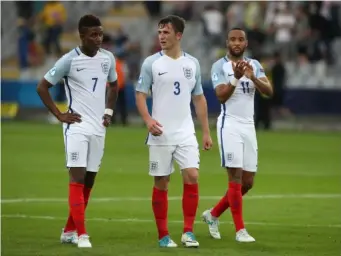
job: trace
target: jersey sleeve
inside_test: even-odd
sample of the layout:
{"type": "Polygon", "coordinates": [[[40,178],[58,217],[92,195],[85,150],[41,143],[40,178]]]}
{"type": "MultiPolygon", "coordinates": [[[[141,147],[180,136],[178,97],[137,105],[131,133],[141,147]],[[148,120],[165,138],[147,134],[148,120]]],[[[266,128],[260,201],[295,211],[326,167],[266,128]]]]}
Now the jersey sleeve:
{"type": "Polygon", "coordinates": [[[143,93],[148,94],[150,89],[152,85],[153,80],[152,69],[152,62],[147,59],[143,62],[140,74],[137,85],[135,90],[143,93]]]}
{"type": "Polygon", "coordinates": [[[112,53],[110,53],[109,56],[111,63],[108,76],[108,82],[115,82],[117,79],[116,62],[114,57],[112,53]]]}
{"type": "Polygon", "coordinates": [[[192,95],[202,95],[203,93],[202,82],[201,75],[201,71],[199,62],[196,59],[196,76],[195,74],[196,83],[192,91],[192,95]]]}
{"type": "Polygon", "coordinates": [[[260,61],[255,60],[254,62],[255,64],[256,70],[255,74],[257,79],[258,78],[266,77],[265,72],[262,66],[259,62],[260,61]]]}
{"type": "Polygon", "coordinates": [[[213,88],[215,89],[218,85],[223,84],[227,84],[228,82],[225,77],[223,69],[223,64],[220,60],[212,65],[211,72],[211,77],[213,88]]]}
{"type": "Polygon", "coordinates": [[[63,77],[68,75],[70,68],[72,59],[67,55],[65,55],[57,61],[52,69],[51,69],[46,73],[44,77],[50,84],[54,85],[58,83],[63,77]]]}

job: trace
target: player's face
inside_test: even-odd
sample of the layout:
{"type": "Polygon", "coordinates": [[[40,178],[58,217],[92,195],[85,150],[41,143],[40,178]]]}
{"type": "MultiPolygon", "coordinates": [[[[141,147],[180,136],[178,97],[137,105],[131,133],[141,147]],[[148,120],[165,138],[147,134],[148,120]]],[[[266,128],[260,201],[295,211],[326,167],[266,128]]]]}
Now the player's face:
{"type": "Polygon", "coordinates": [[[177,44],[181,40],[182,34],[178,32],[178,33],[175,32],[171,23],[167,23],[169,24],[160,24],[158,30],[158,36],[159,40],[162,50],[167,50],[173,48],[173,46],[177,44]]]}
{"type": "Polygon", "coordinates": [[[247,42],[245,32],[240,30],[233,30],[229,32],[227,41],[226,42],[228,50],[231,55],[235,57],[239,57],[242,56],[247,46],[247,42]]]}
{"type": "Polygon", "coordinates": [[[81,37],[83,45],[84,46],[88,49],[93,51],[97,51],[101,47],[103,39],[103,30],[101,26],[97,26],[99,27],[90,27],[85,30],[84,34],[81,34],[81,37]]]}

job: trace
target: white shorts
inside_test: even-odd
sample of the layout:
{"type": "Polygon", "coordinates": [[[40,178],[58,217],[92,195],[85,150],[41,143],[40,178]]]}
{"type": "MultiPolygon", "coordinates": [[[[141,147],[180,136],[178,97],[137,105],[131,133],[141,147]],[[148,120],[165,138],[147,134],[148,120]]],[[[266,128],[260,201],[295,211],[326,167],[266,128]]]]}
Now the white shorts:
{"type": "Polygon", "coordinates": [[[253,124],[241,124],[236,122],[232,122],[228,123],[226,121],[223,125],[219,124],[217,126],[217,134],[221,159],[221,163],[222,167],[241,168],[246,171],[253,172],[257,172],[258,156],[258,150],[256,134],[255,128],[253,124]]]}
{"type": "Polygon", "coordinates": [[[200,155],[198,145],[179,145],[175,146],[161,145],[149,145],[149,175],[154,176],[167,176],[173,173],[174,171],[173,161],[175,160],[179,166],[181,170],[189,168],[194,168],[199,169],[200,161],[200,155]]]}
{"type": "Polygon", "coordinates": [[[74,167],[85,167],[87,171],[92,172],[98,172],[104,152],[105,136],[88,135],[80,134],[70,134],[64,133],[64,140],[66,156],[66,162],[67,168],[74,167]]]}

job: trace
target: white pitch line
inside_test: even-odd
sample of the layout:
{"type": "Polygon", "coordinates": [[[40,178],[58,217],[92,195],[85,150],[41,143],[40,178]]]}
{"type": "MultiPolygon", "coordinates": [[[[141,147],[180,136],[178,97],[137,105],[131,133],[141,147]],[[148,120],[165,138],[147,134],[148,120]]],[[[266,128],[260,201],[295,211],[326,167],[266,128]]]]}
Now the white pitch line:
{"type": "MultiPolygon", "coordinates": [[[[269,226],[290,227],[323,228],[341,228],[341,224],[328,224],[324,225],[312,224],[285,224],[281,223],[261,222],[245,222],[246,225],[269,226]]],[[[104,218],[87,218],[86,221],[109,222],[121,222],[128,223],[126,222],[135,223],[152,223],[155,221],[151,219],[125,218],[127,219],[104,218]]],[[[66,220],[62,217],[48,216],[37,216],[17,214],[18,215],[9,215],[5,214],[0,216],[2,218],[13,219],[29,219],[52,220],[66,220]]],[[[178,224],[182,224],[184,220],[169,220],[168,223],[178,224]]],[[[227,221],[220,221],[220,224],[233,224],[233,222],[227,221]]],[[[195,224],[205,224],[204,222],[200,221],[195,221],[195,224]]]]}
{"type": "MultiPolygon", "coordinates": [[[[292,199],[290,198],[299,199],[330,199],[341,198],[341,194],[270,194],[266,195],[249,195],[244,197],[245,200],[264,199],[292,199]]],[[[1,204],[20,203],[37,203],[67,202],[67,198],[9,198],[7,199],[1,199],[1,204]]],[[[149,197],[112,197],[108,198],[91,198],[91,202],[112,202],[133,201],[149,201],[152,199],[149,197]]],[[[200,200],[216,200],[220,199],[223,195],[219,196],[200,196],[200,200]]],[[[183,198],[179,196],[171,196],[167,198],[170,201],[177,201],[183,198]]]]}

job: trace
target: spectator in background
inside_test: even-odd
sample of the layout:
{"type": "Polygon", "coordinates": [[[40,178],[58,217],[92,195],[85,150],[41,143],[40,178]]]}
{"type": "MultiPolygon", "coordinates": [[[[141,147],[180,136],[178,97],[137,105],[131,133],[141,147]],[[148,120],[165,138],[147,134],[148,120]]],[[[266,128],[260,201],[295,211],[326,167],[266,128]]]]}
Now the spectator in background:
{"type": "MultiPolygon", "coordinates": [[[[127,119],[128,116],[127,111],[127,106],[125,89],[127,73],[127,68],[124,59],[125,55],[125,51],[118,51],[114,53],[116,64],[117,80],[119,89],[118,94],[117,104],[118,104],[117,108],[120,112],[121,117],[121,121],[124,126],[128,124],[127,119]]],[[[107,34],[103,34],[102,48],[107,50],[111,52],[115,49],[117,49],[114,44],[115,40],[114,40],[107,34]]],[[[116,123],[116,112],[112,117],[112,124],[116,123]]],[[[120,42],[120,40],[117,41],[120,42]]]]}
{"type": "MultiPolygon", "coordinates": [[[[118,86],[119,89],[118,93],[117,104],[118,102],[117,110],[119,110],[121,119],[121,123],[125,126],[128,125],[128,119],[127,121],[128,116],[127,109],[127,103],[125,90],[127,73],[127,69],[126,64],[124,60],[125,55],[122,53],[115,55],[116,61],[116,67],[118,86]]],[[[116,122],[116,115],[113,115],[112,119],[112,123],[115,124],[116,122]]]]}
{"type": "Polygon", "coordinates": [[[271,75],[274,92],[274,95],[272,99],[272,104],[274,108],[275,112],[277,112],[282,116],[287,117],[291,115],[290,111],[284,106],[285,88],[286,74],[286,70],[280,53],[276,52],[274,55],[274,61],[273,65],[271,69],[271,75]]]}
{"type": "MultiPolygon", "coordinates": [[[[271,99],[262,94],[257,90],[256,89],[255,98],[255,128],[258,129],[261,123],[262,124],[263,124],[264,129],[269,131],[272,127],[271,105],[271,99]]],[[[272,77],[270,60],[268,56],[263,57],[265,58],[260,58],[256,56],[258,59],[262,59],[261,64],[263,67],[266,74],[268,74],[267,76],[271,84],[272,82],[272,77]]],[[[274,96],[276,92],[274,90],[274,96]]]]}
{"type": "Polygon", "coordinates": [[[45,38],[43,43],[47,54],[51,54],[52,53],[51,49],[51,45],[54,45],[58,57],[62,56],[62,52],[60,44],[60,37],[62,33],[64,24],[66,20],[66,11],[62,2],[56,1],[48,1],[45,5],[40,17],[45,27],[45,38]]]}
{"type": "Polygon", "coordinates": [[[193,15],[193,2],[189,1],[184,1],[182,2],[174,2],[174,7],[173,14],[179,16],[183,18],[187,21],[191,20],[193,15]]]}
{"type": "Polygon", "coordinates": [[[119,26],[116,31],[115,35],[113,39],[113,41],[115,48],[115,52],[126,52],[129,46],[129,38],[128,36],[123,29],[122,26],[119,26]]]}
{"type": "Polygon", "coordinates": [[[287,59],[293,59],[295,52],[295,48],[293,40],[293,33],[295,25],[296,20],[294,14],[291,12],[287,3],[282,2],[278,4],[278,8],[276,13],[273,18],[272,25],[272,32],[274,33],[274,37],[276,45],[277,51],[280,51],[283,56],[287,59]]]}
{"type": "Polygon", "coordinates": [[[231,3],[226,11],[226,27],[227,31],[235,27],[244,27],[244,4],[245,6],[244,2],[240,2],[236,1],[238,2],[233,2],[231,3]]]}
{"type": "Polygon", "coordinates": [[[150,50],[149,54],[152,55],[162,50],[161,47],[158,37],[159,36],[155,36],[151,47],[150,50]]]}
{"type": "Polygon", "coordinates": [[[206,5],[202,14],[201,19],[203,23],[203,31],[204,35],[208,40],[210,45],[216,46],[220,46],[224,37],[223,32],[223,16],[221,12],[215,7],[212,5],[208,5],[207,7],[206,5]]]}
{"type": "Polygon", "coordinates": [[[157,18],[160,16],[161,11],[161,7],[162,1],[143,1],[144,4],[150,17],[157,18]]]}

